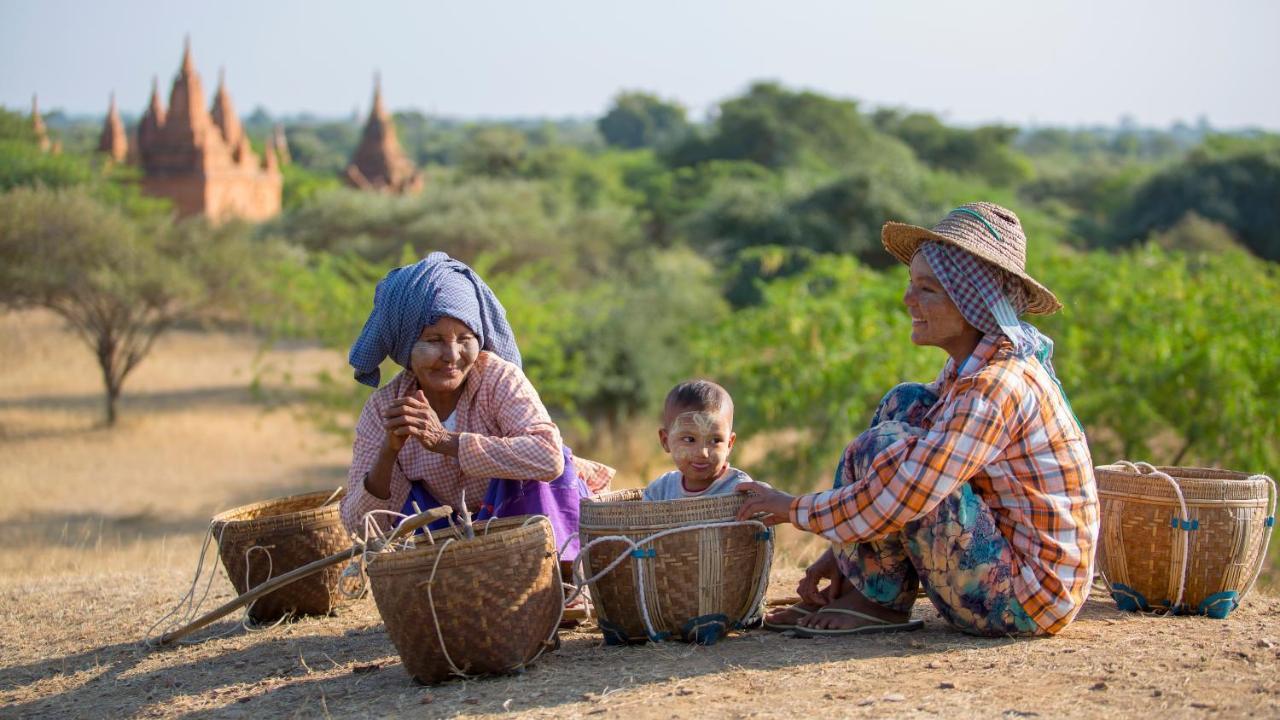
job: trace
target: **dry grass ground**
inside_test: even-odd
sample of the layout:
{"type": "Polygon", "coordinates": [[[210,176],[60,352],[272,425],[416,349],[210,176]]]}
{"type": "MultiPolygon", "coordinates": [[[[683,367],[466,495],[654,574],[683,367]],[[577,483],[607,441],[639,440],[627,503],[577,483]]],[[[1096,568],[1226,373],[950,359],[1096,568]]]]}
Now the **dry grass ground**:
{"type": "MultiPolygon", "coordinates": [[[[0,717],[280,717],[488,716],[511,713],[537,717],[808,716],[1080,717],[1104,714],[1178,717],[1279,715],[1280,711],[1280,598],[1257,594],[1226,621],[1153,618],[1120,613],[1105,598],[1091,601],[1080,619],[1059,637],[1037,641],[980,640],[949,631],[923,600],[915,612],[927,622],[923,632],[858,639],[799,640],[757,631],[706,648],[673,644],[628,648],[603,647],[591,629],[562,634],[563,648],[521,675],[422,688],[407,678],[369,600],[359,601],[332,618],[312,619],[249,634],[228,620],[197,637],[227,636],[169,650],[147,651],[138,640],[186,589],[208,517],[229,506],[299,491],[335,487],[342,481],[347,450],[340,441],[315,431],[298,406],[263,407],[246,388],[256,366],[300,377],[320,368],[341,369],[342,357],[312,349],[278,350],[259,356],[252,338],[223,333],[178,332],[164,339],[127,385],[120,427],[102,430],[98,376],[90,356],[43,313],[0,316],[0,536],[0,717]]],[[[776,597],[791,594],[801,560],[814,550],[791,536],[769,592],[776,597]]],[[[231,597],[229,582],[215,578],[215,602],[231,597]]]]}

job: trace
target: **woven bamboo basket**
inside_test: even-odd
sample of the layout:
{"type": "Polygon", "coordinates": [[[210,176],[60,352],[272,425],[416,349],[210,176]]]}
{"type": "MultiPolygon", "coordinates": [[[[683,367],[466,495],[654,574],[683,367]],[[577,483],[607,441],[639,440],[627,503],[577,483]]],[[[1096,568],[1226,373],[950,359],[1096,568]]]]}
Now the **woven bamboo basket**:
{"type": "Polygon", "coordinates": [[[564,602],[554,537],[550,523],[542,516],[518,516],[477,524],[475,539],[460,539],[452,529],[434,531],[429,539],[418,537],[415,549],[371,555],[366,569],[379,613],[408,673],[422,684],[435,684],[452,676],[465,677],[518,671],[553,645],[564,602]]]}
{"type": "Polygon", "coordinates": [[[773,546],[773,532],[758,521],[738,522],[734,517],[745,499],[739,494],[663,501],[642,501],[642,490],[623,490],[581,503],[580,525],[582,548],[580,559],[585,575],[595,579],[589,584],[601,631],[608,645],[674,639],[711,645],[731,629],[741,629],[757,621],[767,585],[773,546]]]}
{"type": "MultiPolygon", "coordinates": [[[[350,540],[340,520],[338,503],[325,500],[334,500],[341,495],[326,491],[278,498],[231,509],[214,516],[211,521],[213,537],[219,541],[219,552],[226,571],[238,594],[242,594],[267,580],[350,547],[350,540]]],[[[287,585],[255,601],[249,608],[250,617],[258,622],[268,622],[296,614],[326,615],[335,609],[344,599],[338,589],[342,568],[336,565],[317,574],[287,585]]]]}
{"type": "Polygon", "coordinates": [[[1200,614],[1218,618],[1226,617],[1250,591],[1263,565],[1275,516],[1276,488],[1272,478],[1224,470],[1187,467],[1159,467],[1125,461],[1095,468],[1101,507],[1101,533],[1098,561],[1105,583],[1121,609],[1136,611],[1156,610],[1178,614],[1200,614]]]}

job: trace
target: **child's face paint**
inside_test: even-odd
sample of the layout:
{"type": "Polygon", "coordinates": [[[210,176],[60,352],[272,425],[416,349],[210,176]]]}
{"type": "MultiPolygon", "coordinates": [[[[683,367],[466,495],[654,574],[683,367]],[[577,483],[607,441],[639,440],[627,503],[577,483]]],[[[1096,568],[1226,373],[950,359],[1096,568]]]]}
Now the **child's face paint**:
{"type": "Polygon", "coordinates": [[[664,449],[671,454],[677,467],[683,475],[687,488],[694,491],[706,488],[728,468],[728,457],[736,439],[732,429],[732,421],[726,413],[686,412],[675,417],[669,427],[660,430],[659,435],[664,449]]]}
{"type": "Polygon", "coordinates": [[[410,367],[424,391],[431,393],[450,393],[459,389],[472,368],[479,353],[479,342],[473,332],[463,323],[453,318],[443,317],[433,325],[425,327],[411,351],[410,367]]]}

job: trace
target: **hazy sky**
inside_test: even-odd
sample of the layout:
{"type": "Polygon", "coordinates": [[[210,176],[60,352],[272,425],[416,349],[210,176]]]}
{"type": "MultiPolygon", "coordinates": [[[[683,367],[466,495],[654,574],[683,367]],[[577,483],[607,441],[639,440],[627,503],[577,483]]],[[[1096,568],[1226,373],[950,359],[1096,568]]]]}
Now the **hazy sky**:
{"type": "Polygon", "coordinates": [[[1112,124],[1125,114],[1148,126],[1207,117],[1215,126],[1280,128],[1280,3],[1267,0],[1058,2],[1013,0],[855,2],[646,0],[628,2],[539,0],[428,2],[329,2],[217,0],[213,2],[0,0],[0,105],[25,108],[37,91],[43,108],[79,113],[102,113],[113,89],[126,112],[142,111],[153,75],[159,75],[166,95],[180,58],[183,35],[190,32],[197,66],[211,94],[221,65],[241,114],[261,104],[271,112],[336,115],[367,107],[373,72],[380,69],[388,105],[454,116],[595,116],[620,89],[644,89],[681,101],[696,117],[759,78],[861,100],[865,106],[898,105],[934,111],[953,123],[1112,124]]]}

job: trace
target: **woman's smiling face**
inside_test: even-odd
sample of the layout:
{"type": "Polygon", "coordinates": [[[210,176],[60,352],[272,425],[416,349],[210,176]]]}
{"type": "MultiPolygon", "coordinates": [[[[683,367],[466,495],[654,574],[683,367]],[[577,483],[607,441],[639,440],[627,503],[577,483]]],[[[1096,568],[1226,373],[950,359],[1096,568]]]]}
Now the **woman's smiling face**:
{"type": "Polygon", "coordinates": [[[421,388],[428,393],[448,394],[459,390],[474,364],[480,350],[478,339],[467,325],[451,317],[442,317],[435,324],[425,327],[411,350],[410,366],[421,388]]]}
{"type": "Polygon", "coordinates": [[[982,333],[967,322],[936,276],[922,253],[917,252],[910,263],[910,280],[903,299],[912,319],[911,341],[915,344],[941,347],[959,360],[967,356],[977,344],[982,333]]]}

